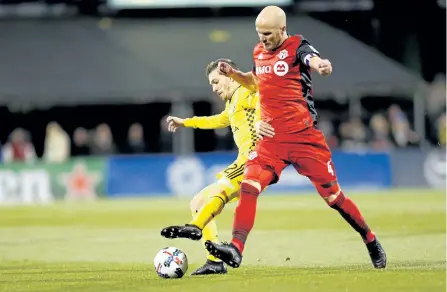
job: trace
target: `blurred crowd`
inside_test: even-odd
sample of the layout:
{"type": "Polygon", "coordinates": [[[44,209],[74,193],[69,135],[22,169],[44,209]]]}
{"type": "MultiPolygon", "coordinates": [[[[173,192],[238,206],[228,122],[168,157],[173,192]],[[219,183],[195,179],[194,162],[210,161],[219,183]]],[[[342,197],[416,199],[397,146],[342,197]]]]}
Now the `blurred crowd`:
{"type": "MultiPolygon", "coordinates": [[[[329,119],[328,120],[323,112],[319,121],[319,127],[324,133],[329,144],[332,149],[342,149],[348,151],[359,151],[368,150],[385,151],[397,148],[420,146],[421,138],[414,130],[406,114],[398,105],[392,105],[386,111],[373,114],[367,121],[359,117],[352,117],[345,121],[337,123],[329,119]]],[[[42,160],[49,162],[63,162],[71,157],[97,155],[95,156],[118,154],[140,154],[149,153],[142,124],[137,123],[133,124],[129,127],[126,141],[119,146],[115,141],[110,127],[104,123],[93,129],[77,128],[71,136],[56,122],[52,122],[47,125],[42,160]]],[[[2,159],[4,163],[20,161],[33,162],[38,158],[29,132],[22,128],[16,128],[9,136],[8,141],[2,146],[2,159]]],[[[446,114],[443,110],[435,119],[432,127],[438,146],[446,146],[446,114]]],[[[235,150],[231,132],[229,128],[215,130],[216,142],[214,150],[235,150]]],[[[161,152],[172,152],[172,133],[168,132],[164,117],[161,121],[160,146],[161,152]]]]}
{"type": "MultiPolygon", "coordinates": [[[[323,118],[319,122],[319,128],[325,133],[328,143],[331,148],[340,148],[346,150],[356,150],[371,149],[379,151],[385,151],[394,148],[399,148],[419,146],[425,137],[421,138],[414,130],[406,114],[396,105],[391,105],[385,113],[374,113],[368,122],[358,117],[352,117],[348,120],[340,123],[338,129],[335,129],[332,122],[323,118]]],[[[446,126],[445,113],[443,113],[437,118],[435,134],[438,145],[445,145],[445,136],[446,126]]]]}
{"type": "MultiPolygon", "coordinates": [[[[83,128],[77,128],[71,138],[67,133],[57,122],[52,122],[47,125],[44,149],[42,160],[49,162],[65,162],[69,157],[96,155],[96,156],[117,154],[124,153],[130,154],[143,153],[147,153],[143,135],[143,127],[139,124],[133,124],[129,129],[127,142],[120,150],[115,144],[110,127],[106,124],[100,124],[95,128],[90,130],[83,128]]],[[[37,159],[36,151],[29,133],[25,129],[17,128],[10,134],[8,141],[2,148],[2,159],[4,163],[21,161],[32,162],[37,159]]]]}
{"type": "MultiPolygon", "coordinates": [[[[366,150],[387,151],[397,148],[416,147],[427,144],[444,147],[446,146],[446,92],[445,75],[440,75],[431,83],[428,93],[425,97],[426,105],[425,114],[427,130],[424,137],[420,137],[416,132],[412,122],[408,116],[409,112],[405,112],[399,105],[394,104],[380,111],[372,112],[366,117],[349,116],[346,120],[332,112],[319,111],[319,119],[318,126],[324,133],[330,148],[348,151],[362,151],[366,150]]],[[[94,129],[77,128],[70,134],[56,122],[51,122],[46,126],[46,131],[43,152],[40,158],[47,162],[62,162],[72,157],[93,155],[97,156],[119,154],[143,154],[152,152],[148,143],[154,143],[154,137],[145,137],[143,124],[133,123],[127,130],[127,134],[124,140],[115,138],[108,124],[104,123],[97,125],[94,129]]],[[[30,132],[22,128],[16,128],[10,134],[4,145],[0,145],[0,161],[5,163],[22,161],[27,162],[32,162],[38,159],[30,132]]],[[[214,130],[214,147],[208,151],[231,151],[236,150],[230,127],[214,130]]],[[[156,137],[158,143],[157,152],[172,153],[173,133],[169,132],[165,121],[167,115],[160,119],[160,135],[156,137]]],[[[212,143],[206,138],[208,144],[212,143]]]]}

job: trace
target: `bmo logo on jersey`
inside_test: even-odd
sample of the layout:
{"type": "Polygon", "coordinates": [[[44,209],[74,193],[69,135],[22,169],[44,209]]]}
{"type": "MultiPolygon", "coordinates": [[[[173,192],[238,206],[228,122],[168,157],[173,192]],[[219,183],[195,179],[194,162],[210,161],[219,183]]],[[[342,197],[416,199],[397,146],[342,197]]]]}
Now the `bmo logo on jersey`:
{"type": "Polygon", "coordinates": [[[264,65],[266,66],[262,66],[256,67],[256,75],[266,74],[271,73],[272,69],[273,68],[269,65],[264,65]]]}
{"type": "MultiPolygon", "coordinates": [[[[278,76],[283,76],[287,74],[289,69],[289,68],[288,64],[284,61],[278,61],[274,64],[273,68],[273,72],[278,76]]],[[[267,74],[273,73],[272,72],[272,66],[268,65],[263,65],[265,66],[260,66],[256,67],[256,75],[267,74]]]]}
{"type": "Polygon", "coordinates": [[[274,65],[273,69],[275,74],[279,76],[283,76],[287,74],[289,69],[289,68],[288,64],[284,61],[277,61],[274,65]]]}

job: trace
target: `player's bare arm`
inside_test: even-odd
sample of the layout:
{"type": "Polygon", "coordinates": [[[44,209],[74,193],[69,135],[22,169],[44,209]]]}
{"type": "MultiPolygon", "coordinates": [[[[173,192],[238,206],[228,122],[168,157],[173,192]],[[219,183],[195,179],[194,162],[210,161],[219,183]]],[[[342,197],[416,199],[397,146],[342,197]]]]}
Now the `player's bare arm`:
{"type": "Polygon", "coordinates": [[[332,72],[332,67],[331,62],[327,59],[322,59],[318,56],[311,56],[309,59],[309,67],[313,69],[313,70],[317,72],[322,76],[327,76],[331,74],[332,72]]]}
{"type": "Polygon", "coordinates": [[[257,91],[257,86],[256,77],[251,73],[253,72],[243,72],[239,70],[236,70],[229,65],[228,63],[224,62],[219,62],[218,69],[219,73],[229,77],[231,78],[244,87],[252,91],[257,91]]]}

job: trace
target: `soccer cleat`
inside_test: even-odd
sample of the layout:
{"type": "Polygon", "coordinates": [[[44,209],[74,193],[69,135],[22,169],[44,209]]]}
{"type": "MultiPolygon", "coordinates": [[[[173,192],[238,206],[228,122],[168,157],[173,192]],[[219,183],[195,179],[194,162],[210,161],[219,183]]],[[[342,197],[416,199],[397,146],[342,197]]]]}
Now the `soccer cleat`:
{"type": "Polygon", "coordinates": [[[202,237],[202,230],[196,226],[194,225],[187,224],[184,226],[172,226],[162,229],[161,234],[164,237],[173,239],[176,238],[185,238],[193,240],[200,240],[202,237]]]}
{"type": "Polygon", "coordinates": [[[209,260],[207,260],[205,264],[192,273],[191,276],[198,275],[202,275],[219,274],[223,274],[227,273],[227,270],[223,262],[217,262],[209,260]]]}
{"type": "Polygon", "coordinates": [[[379,269],[383,269],[385,268],[387,263],[387,259],[385,251],[381,245],[377,238],[371,242],[366,244],[374,268],[379,269]]]}
{"type": "Polygon", "coordinates": [[[204,243],[206,248],[210,253],[210,254],[220,259],[225,263],[231,267],[234,268],[238,268],[240,265],[242,261],[242,256],[238,249],[233,245],[234,244],[223,242],[225,243],[220,244],[214,243],[208,240],[204,243]]]}

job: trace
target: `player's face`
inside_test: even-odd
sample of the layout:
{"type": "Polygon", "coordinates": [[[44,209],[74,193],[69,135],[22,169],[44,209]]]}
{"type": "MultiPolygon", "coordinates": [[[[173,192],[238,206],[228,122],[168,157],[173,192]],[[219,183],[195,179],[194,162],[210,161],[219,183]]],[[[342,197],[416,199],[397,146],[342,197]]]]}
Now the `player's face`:
{"type": "Polygon", "coordinates": [[[209,82],[212,87],[213,92],[215,92],[222,100],[226,100],[230,98],[230,86],[230,78],[218,73],[216,69],[209,74],[208,79],[209,77],[209,82]]]}
{"type": "Polygon", "coordinates": [[[264,44],[263,45],[266,50],[273,50],[279,46],[281,42],[283,32],[284,28],[278,28],[278,29],[260,26],[257,26],[256,28],[260,42],[264,44]]]}

